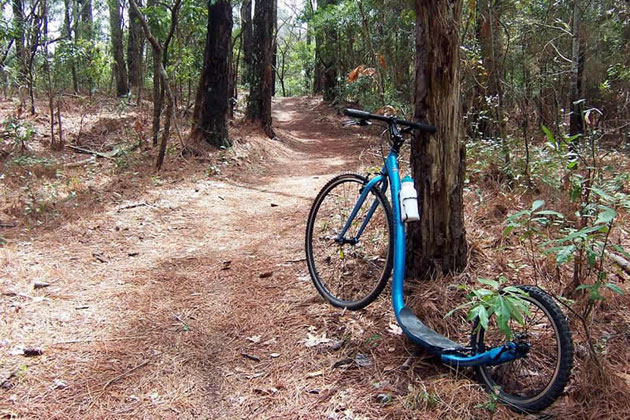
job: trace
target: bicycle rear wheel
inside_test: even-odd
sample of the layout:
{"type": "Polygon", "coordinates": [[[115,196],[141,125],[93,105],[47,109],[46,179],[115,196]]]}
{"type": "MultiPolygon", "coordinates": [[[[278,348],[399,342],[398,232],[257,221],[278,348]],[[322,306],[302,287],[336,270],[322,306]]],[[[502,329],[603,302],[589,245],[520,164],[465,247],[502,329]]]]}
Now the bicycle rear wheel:
{"type": "Polygon", "coordinates": [[[393,255],[393,223],[390,205],[383,193],[376,187],[371,189],[344,237],[348,239],[355,238],[374,203],[378,203],[357,243],[348,242],[340,244],[336,240],[343,229],[368,180],[364,177],[356,174],[343,174],[334,178],[326,184],[315,199],[308,218],[306,233],[306,256],[308,268],[315,287],[322,296],[334,306],[357,310],[367,306],[380,294],[386,284],[392,269],[393,255]]]}
{"type": "MultiPolygon", "coordinates": [[[[529,302],[529,315],[524,316],[524,326],[512,320],[509,325],[513,335],[512,340],[516,342],[529,343],[530,349],[526,356],[497,366],[480,366],[475,368],[477,379],[490,392],[498,396],[499,400],[510,406],[515,411],[527,413],[537,412],[551,405],[563,391],[568,381],[573,363],[573,348],[570,331],[566,318],[558,306],[549,295],[536,286],[519,286],[527,295],[522,298],[529,302]]],[[[493,316],[486,330],[477,327],[478,319],[475,323],[471,343],[474,352],[482,352],[505,343],[505,339],[500,332],[493,316]]]]}

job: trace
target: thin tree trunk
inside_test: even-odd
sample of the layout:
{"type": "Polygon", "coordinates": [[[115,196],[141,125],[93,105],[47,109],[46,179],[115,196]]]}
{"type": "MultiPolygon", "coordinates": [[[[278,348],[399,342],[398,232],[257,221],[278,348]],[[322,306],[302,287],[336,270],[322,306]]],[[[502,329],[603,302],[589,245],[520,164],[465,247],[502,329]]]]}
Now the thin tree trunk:
{"type": "MultiPolygon", "coordinates": [[[[155,62],[157,62],[158,72],[161,86],[163,86],[166,93],[167,103],[164,128],[160,144],[160,146],[156,162],[156,169],[160,170],[164,160],[168,140],[170,132],[170,126],[173,113],[175,99],[170,85],[168,80],[168,76],[162,62],[162,46],[156,38],[152,34],[146,20],[140,11],[135,0],[130,0],[130,6],[133,7],[141,23],[146,37],[149,41],[153,49],[155,62]]],[[[181,5],[181,0],[176,0],[172,10],[175,16],[181,5]]],[[[173,26],[174,19],[170,22],[173,26]]]]}
{"type": "Polygon", "coordinates": [[[460,141],[461,136],[459,35],[458,31],[461,21],[462,0],[416,0],[416,71],[415,120],[427,120],[436,124],[438,132],[433,135],[415,133],[411,145],[411,167],[421,206],[421,221],[408,225],[407,252],[409,274],[416,276],[462,269],[466,266],[467,248],[463,218],[463,187],[465,175],[465,147],[460,141]]]}
{"type": "Polygon", "coordinates": [[[583,134],[584,130],[582,116],[583,104],[581,100],[582,68],[581,64],[583,56],[579,34],[580,26],[580,0],[573,0],[572,27],[572,46],[571,69],[570,86],[569,99],[570,103],[569,130],[569,135],[583,134]]]}
{"type": "Polygon", "coordinates": [[[54,100],[54,88],[50,70],[50,66],[48,54],[48,15],[47,0],[40,0],[40,8],[43,21],[42,31],[44,46],[43,44],[44,62],[43,66],[45,75],[46,73],[49,107],[50,137],[51,137],[50,144],[51,149],[55,150],[59,150],[59,147],[55,139],[55,123],[54,100]]]}
{"type": "MultiPolygon", "coordinates": [[[[313,7],[312,0],[307,0],[305,7],[306,7],[307,18],[306,23],[306,40],[307,50],[310,51],[310,47],[312,43],[312,37],[310,23],[310,17],[313,12],[313,7]]],[[[304,88],[307,93],[311,93],[313,88],[312,77],[313,69],[309,63],[305,61],[304,72],[304,88]]]]}
{"type": "MultiPolygon", "coordinates": [[[[94,36],[92,4],[92,0],[77,0],[78,11],[79,15],[78,17],[79,21],[78,29],[76,30],[76,34],[79,39],[87,40],[92,45],[94,45],[94,36]]],[[[92,78],[88,73],[87,81],[88,93],[91,97],[94,91],[94,82],[92,78]]],[[[88,61],[93,60],[89,56],[88,61]]]]}
{"type": "Polygon", "coordinates": [[[42,33],[41,32],[41,28],[43,21],[42,11],[41,6],[39,13],[37,12],[36,5],[33,5],[31,10],[32,16],[30,40],[29,41],[29,53],[27,57],[27,67],[26,72],[30,103],[30,111],[31,115],[36,115],[34,88],[35,77],[34,70],[35,59],[40,42],[42,33]]]}
{"type": "Polygon", "coordinates": [[[117,96],[120,97],[127,95],[129,88],[127,78],[126,64],[124,59],[123,46],[123,36],[121,24],[121,17],[119,0],[108,0],[110,19],[110,25],[112,44],[112,50],[114,58],[114,70],[116,81],[116,88],[117,96]]]}
{"type": "Polygon", "coordinates": [[[272,80],[271,84],[272,88],[272,97],[275,97],[276,93],[276,84],[277,62],[277,49],[278,31],[277,18],[278,0],[273,0],[273,14],[272,18],[273,24],[272,52],[272,80]]]}
{"type": "MultiPolygon", "coordinates": [[[[152,145],[157,146],[158,142],[162,104],[160,76],[160,66],[162,62],[161,57],[161,49],[159,56],[156,52],[154,48],[152,51],[153,71],[153,90],[152,94],[153,104],[152,137],[152,145]]],[[[148,7],[155,7],[155,0],[148,0],[148,7]]]]}
{"type": "MultiPolygon", "coordinates": [[[[16,48],[16,56],[18,63],[18,84],[21,86],[26,83],[26,60],[25,37],[25,21],[23,0],[12,0],[12,4],[13,18],[15,27],[13,37],[14,35],[14,41],[16,48]]],[[[23,95],[19,94],[20,102],[20,106],[23,110],[25,108],[25,104],[23,101],[23,95]]]]}
{"type": "Polygon", "coordinates": [[[484,67],[487,73],[487,90],[486,95],[494,99],[488,112],[493,117],[483,125],[484,131],[482,135],[501,143],[505,166],[504,171],[509,183],[513,181],[510,167],[511,156],[507,140],[504,113],[503,65],[504,55],[501,34],[500,21],[502,10],[502,1],[483,0],[478,3],[480,21],[480,29],[478,33],[484,67]]]}
{"type": "Polygon", "coordinates": [[[232,10],[229,0],[218,0],[208,4],[208,18],[207,33],[204,56],[204,63],[197,92],[193,116],[193,126],[190,137],[194,148],[196,142],[202,141],[215,147],[230,147],[231,143],[228,136],[227,118],[229,110],[230,90],[230,62],[232,19],[232,10]]]}
{"type": "MultiPolygon", "coordinates": [[[[71,0],[64,0],[64,20],[62,30],[62,36],[65,36],[69,41],[73,40],[72,32],[73,33],[71,17],[71,0]]],[[[79,93],[78,82],[76,67],[74,60],[75,59],[71,59],[70,62],[72,78],[72,84],[74,93],[77,94],[79,93]]]]}
{"type": "Polygon", "coordinates": [[[381,105],[385,107],[384,81],[383,70],[380,65],[377,55],[373,45],[372,38],[373,38],[370,29],[369,22],[364,10],[362,2],[358,2],[358,5],[362,20],[362,26],[364,34],[372,60],[373,67],[376,71],[377,75],[377,88],[379,96],[381,100],[381,105]]]}
{"type": "MultiPolygon", "coordinates": [[[[127,62],[129,82],[132,88],[138,89],[138,95],[143,82],[143,76],[142,72],[143,64],[142,60],[144,47],[144,38],[142,34],[142,27],[136,14],[133,8],[130,7],[128,12],[129,26],[129,32],[127,54],[127,62]]],[[[137,2],[139,7],[142,7],[142,2],[139,0],[137,2]]]]}

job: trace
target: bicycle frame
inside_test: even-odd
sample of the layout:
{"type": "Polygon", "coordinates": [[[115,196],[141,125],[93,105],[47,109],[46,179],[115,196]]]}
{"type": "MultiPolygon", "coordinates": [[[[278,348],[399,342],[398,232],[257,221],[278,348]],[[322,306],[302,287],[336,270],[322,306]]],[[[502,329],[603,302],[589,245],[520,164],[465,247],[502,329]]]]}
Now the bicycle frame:
{"type": "Polygon", "coordinates": [[[389,133],[394,142],[386,159],[380,174],[369,180],[363,190],[344,227],[335,240],[339,243],[358,243],[362,234],[378,205],[378,200],[374,200],[355,238],[346,239],[345,236],[358,212],[363,205],[370,191],[374,188],[380,188],[384,193],[390,186],[394,241],[392,287],[392,303],[396,318],[404,333],[415,342],[440,357],[442,362],[452,365],[461,366],[498,365],[523,357],[527,354],[528,349],[513,342],[509,342],[481,353],[470,355],[470,350],[460,346],[425,326],[416,317],[405,314],[407,322],[403,322],[401,315],[404,309],[409,312],[405,307],[403,290],[406,259],[406,239],[405,226],[401,219],[401,210],[398,198],[401,186],[398,161],[399,152],[404,140],[398,128],[395,123],[389,125],[389,133]],[[412,326],[407,328],[406,323],[412,326]]]}

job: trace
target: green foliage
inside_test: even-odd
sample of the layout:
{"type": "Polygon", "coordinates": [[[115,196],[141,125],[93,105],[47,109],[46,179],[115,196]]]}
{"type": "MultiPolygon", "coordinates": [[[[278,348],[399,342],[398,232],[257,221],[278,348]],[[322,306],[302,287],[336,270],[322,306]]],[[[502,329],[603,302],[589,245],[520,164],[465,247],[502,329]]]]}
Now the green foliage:
{"type": "MultiPolygon", "coordinates": [[[[100,87],[106,86],[110,76],[112,59],[109,51],[108,44],[100,43],[96,43],[87,39],[77,39],[73,40],[62,40],[58,42],[53,54],[51,71],[54,79],[54,85],[65,90],[70,90],[72,87],[72,76],[73,68],[76,73],[79,86],[83,86],[87,87],[93,91],[100,87]]],[[[42,56],[38,58],[42,61],[42,56]]]]}
{"type": "Polygon", "coordinates": [[[451,316],[454,312],[465,308],[469,308],[467,316],[467,320],[471,321],[478,320],[477,328],[487,329],[491,317],[494,316],[498,327],[501,333],[510,341],[512,333],[508,321],[513,320],[524,326],[525,324],[525,316],[529,316],[529,302],[523,298],[528,296],[526,292],[514,286],[506,286],[507,280],[506,276],[500,276],[495,280],[480,278],[478,280],[484,287],[476,289],[462,286],[469,291],[467,296],[468,302],[464,303],[448,313],[446,317],[451,316]]]}
{"type": "Polygon", "coordinates": [[[6,133],[2,142],[6,145],[6,143],[9,143],[9,147],[13,150],[19,149],[21,152],[25,152],[32,137],[35,133],[35,131],[30,123],[14,117],[10,116],[1,123],[6,133]]]}

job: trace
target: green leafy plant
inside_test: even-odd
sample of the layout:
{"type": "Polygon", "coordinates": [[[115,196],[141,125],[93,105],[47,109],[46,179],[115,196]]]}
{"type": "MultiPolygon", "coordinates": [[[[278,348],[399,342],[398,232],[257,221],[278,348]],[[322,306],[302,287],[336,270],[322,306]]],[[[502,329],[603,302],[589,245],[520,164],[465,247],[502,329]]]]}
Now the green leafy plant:
{"type": "Polygon", "coordinates": [[[521,325],[525,325],[525,316],[529,316],[529,302],[524,299],[527,295],[525,291],[513,286],[505,285],[508,281],[505,276],[500,276],[495,280],[480,278],[477,281],[487,287],[477,288],[479,289],[470,288],[466,286],[461,286],[470,292],[467,295],[468,302],[461,305],[447,313],[445,317],[449,317],[455,312],[462,309],[468,308],[467,320],[472,321],[478,318],[479,322],[477,328],[487,329],[491,317],[494,316],[498,327],[501,333],[505,336],[507,340],[511,339],[512,333],[509,324],[509,320],[514,320],[521,325]]]}
{"type": "Polygon", "coordinates": [[[21,153],[25,153],[28,148],[28,144],[35,133],[35,131],[30,123],[26,123],[19,119],[12,116],[10,116],[4,120],[2,124],[6,133],[4,137],[13,143],[12,148],[17,149],[19,148],[21,153]]]}

